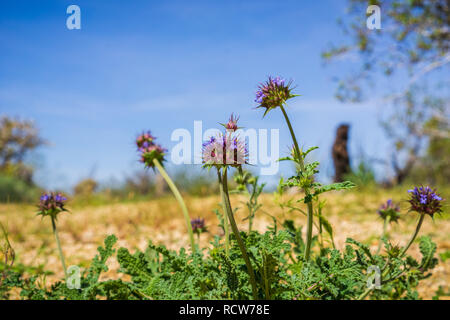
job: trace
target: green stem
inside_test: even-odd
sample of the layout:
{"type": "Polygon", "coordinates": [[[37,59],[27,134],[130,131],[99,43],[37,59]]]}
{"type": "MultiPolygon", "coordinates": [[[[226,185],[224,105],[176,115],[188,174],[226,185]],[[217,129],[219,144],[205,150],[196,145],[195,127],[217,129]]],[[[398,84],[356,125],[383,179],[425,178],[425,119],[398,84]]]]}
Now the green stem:
{"type": "MultiPolygon", "coordinates": [[[[418,234],[424,219],[425,215],[426,214],[421,214],[417,225],[415,231],[407,245],[404,248],[401,252],[399,256],[400,258],[404,256],[407,251],[414,241],[418,234]]],[[[386,263],[386,264],[383,269],[384,269],[383,273],[382,274],[382,279],[384,279],[387,275],[388,274],[390,269],[388,265],[388,263],[386,263]]]]}
{"type": "Polygon", "coordinates": [[[225,250],[226,256],[229,256],[229,224],[227,214],[226,197],[224,192],[221,174],[219,168],[217,168],[218,179],[219,183],[219,188],[221,196],[222,201],[223,215],[223,220],[225,236],[225,250]]]}
{"type": "Polygon", "coordinates": [[[161,164],[157,159],[154,159],[153,162],[154,164],[158,169],[160,173],[167,183],[169,187],[173,193],[179,204],[182,210],[185,220],[190,240],[192,251],[196,250],[195,249],[195,245],[192,227],[188,211],[183,199],[178,189],[161,164]]]}
{"type": "Polygon", "coordinates": [[[387,227],[390,221],[390,217],[389,215],[385,218],[383,226],[383,230],[379,243],[377,251],[377,255],[380,252],[382,244],[382,238],[385,237],[385,236],[387,232],[387,227]]]}
{"type": "MultiPolygon", "coordinates": [[[[307,262],[309,259],[311,247],[312,238],[313,218],[313,208],[312,203],[310,200],[307,204],[308,211],[307,214],[307,227],[306,244],[304,257],[307,262]]],[[[280,107],[284,116],[290,132],[294,145],[294,154],[298,161],[301,171],[303,172],[305,168],[304,164],[304,160],[300,152],[300,149],[294,132],[291,123],[287,114],[282,104],[280,107]]],[[[309,196],[309,188],[304,188],[306,196],[309,196]]]]}
{"type": "Polygon", "coordinates": [[[252,221],[253,219],[252,218],[253,212],[250,208],[249,210],[249,216],[250,214],[249,218],[248,233],[250,234],[252,230],[252,221]]]}
{"type": "Polygon", "coordinates": [[[319,221],[319,231],[320,241],[320,245],[321,249],[324,247],[323,242],[323,234],[322,225],[322,221],[321,216],[319,211],[319,217],[318,215],[319,221]]]}
{"type": "Polygon", "coordinates": [[[226,206],[227,212],[231,227],[236,238],[237,242],[242,254],[244,260],[247,267],[248,272],[252,289],[253,297],[256,301],[258,299],[256,281],[254,272],[244,243],[240,235],[240,233],[236,223],[234,217],[231,205],[229,198],[227,180],[227,170],[226,166],[223,170],[223,177],[222,179],[223,191],[225,195],[226,206]]]}
{"type": "MultiPolygon", "coordinates": [[[[246,184],[246,186],[247,192],[250,198],[247,206],[249,212],[248,227],[248,232],[250,235],[252,228],[253,212],[252,207],[253,209],[252,202],[255,190],[255,185],[252,192],[250,192],[250,189],[248,184],[246,184]]],[[[238,169],[239,174],[243,177],[244,175],[244,173],[241,165],[238,169]]]]}
{"type": "Polygon", "coordinates": [[[67,271],[65,263],[65,261],[61,246],[59,238],[57,229],[56,226],[55,219],[52,215],[51,219],[52,223],[52,227],[53,231],[56,241],[59,252],[60,259],[64,270],[65,277],[67,280],[67,271]]]}
{"type": "Polygon", "coordinates": [[[358,300],[362,300],[374,289],[372,288],[367,288],[369,289],[365,289],[367,290],[363,292],[357,299],[358,300]]]}
{"type": "Polygon", "coordinates": [[[400,254],[400,257],[403,257],[406,252],[414,241],[418,234],[424,219],[425,215],[426,214],[421,214],[421,215],[418,222],[416,229],[413,235],[410,240],[406,246],[402,251],[400,254]]]}

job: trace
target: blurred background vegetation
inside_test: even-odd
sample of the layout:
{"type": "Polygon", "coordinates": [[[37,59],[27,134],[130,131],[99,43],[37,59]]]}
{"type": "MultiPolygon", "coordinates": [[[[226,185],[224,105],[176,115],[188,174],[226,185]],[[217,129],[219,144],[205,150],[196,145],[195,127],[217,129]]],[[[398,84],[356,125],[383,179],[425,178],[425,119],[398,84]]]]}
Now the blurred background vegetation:
{"type": "MultiPolygon", "coordinates": [[[[380,122],[391,144],[390,154],[378,154],[376,160],[369,157],[348,158],[350,171],[345,174],[344,178],[352,181],[362,188],[377,186],[387,188],[405,184],[427,184],[435,186],[447,186],[450,179],[450,126],[449,103],[450,23],[449,4],[447,0],[377,1],[348,0],[348,17],[338,23],[348,36],[348,42],[331,44],[322,54],[323,61],[328,64],[336,62],[352,64],[348,74],[339,74],[336,78],[336,98],[346,103],[359,102],[372,96],[376,83],[393,83],[402,78],[400,87],[382,86],[375,91],[384,97],[383,105],[389,105],[380,122]],[[366,25],[366,17],[359,13],[365,12],[368,4],[375,4],[382,7],[382,30],[369,30],[366,25]],[[383,162],[387,171],[377,178],[374,168],[374,162],[383,162]],[[359,57],[346,62],[344,58],[350,55],[359,57]]],[[[34,169],[28,160],[33,151],[47,144],[32,121],[5,116],[0,118],[0,202],[34,202],[42,191],[34,179],[34,169]]],[[[115,201],[134,201],[162,196],[167,192],[167,187],[159,176],[150,171],[139,171],[128,176],[123,182],[116,184],[103,184],[91,177],[80,180],[72,190],[72,194],[77,201],[85,203],[101,203],[115,201]]],[[[214,176],[206,172],[185,170],[172,173],[181,191],[196,196],[206,196],[217,192],[217,184],[214,176]]],[[[341,145],[346,148],[346,141],[341,145]]]]}

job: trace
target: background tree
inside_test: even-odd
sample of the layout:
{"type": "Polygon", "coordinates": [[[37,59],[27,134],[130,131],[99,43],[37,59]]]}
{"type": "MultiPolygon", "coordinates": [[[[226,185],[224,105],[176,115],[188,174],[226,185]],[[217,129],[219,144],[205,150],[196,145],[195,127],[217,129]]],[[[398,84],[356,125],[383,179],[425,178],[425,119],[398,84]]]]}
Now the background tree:
{"type": "Polygon", "coordinates": [[[341,124],[337,129],[336,133],[336,137],[332,149],[332,155],[334,166],[334,182],[344,182],[345,176],[349,174],[351,170],[350,167],[350,158],[348,150],[349,129],[349,125],[345,124],[341,124]]]}
{"type": "Polygon", "coordinates": [[[83,179],[76,184],[73,191],[74,191],[74,195],[77,197],[84,197],[88,198],[94,195],[98,188],[98,183],[92,178],[85,178],[87,179],[83,179]]]}
{"type": "Polygon", "coordinates": [[[32,179],[33,169],[29,166],[25,165],[24,161],[27,154],[45,143],[45,141],[39,136],[39,132],[32,121],[13,119],[6,116],[0,117],[0,173],[17,177],[29,184],[32,184],[32,179]]]}
{"type": "Polygon", "coordinates": [[[339,75],[336,97],[342,101],[358,102],[379,93],[383,96],[381,122],[393,146],[390,158],[390,162],[395,173],[393,183],[401,183],[409,176],[415,165],[433,157],[430,147],[425,158],[421,154],[426,142],[435,143],[436,139],[442,144],[449,145],[449,97],[450,29],[449,0],[394,0],[376,1],[348,0],[348,18],[339,22],[344,32],[348,35],[349,43],[331,45],[323,55],[324,60],[328,62],[337,58],[352,57],[352,64],[357,64],[357,69],[345,68],[351,72],[339,75]],[[381,30],[371,30],[366,27],[366,10],[369,5],[378,5],[381,9],[381,30]]]}

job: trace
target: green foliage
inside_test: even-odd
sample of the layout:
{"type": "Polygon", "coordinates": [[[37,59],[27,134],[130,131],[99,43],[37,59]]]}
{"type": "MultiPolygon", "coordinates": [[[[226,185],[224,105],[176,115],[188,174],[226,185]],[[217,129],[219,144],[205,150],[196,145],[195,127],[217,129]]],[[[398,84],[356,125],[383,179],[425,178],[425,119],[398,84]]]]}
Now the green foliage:
{"type": "Polygon", "coordinates": [[[350,174],[346,175],[345,179],[352,182],[357,186],[361,188],[369,187],[375,185],[376,181],[375,180],[375,174],[373,170],[367,162],[363,161],[361,161],[358,165],[356,169],[351,172],[350,174]]]}
{"type": "Polygon", "coordinates": [[[244,194],[248,197],[248,201],[245,203],[248,210],[248,216],[243,219],[248,221],[249,226],[247,231],[252,232],[252,224],[256,213],[262,206],[258,201],[259,197],[261,194],[266,184],[264,183],[260,185],[258,183],[259,177],[253,176],[250,172],[246,171],[238,170],[234,178],[236,185],[236,189],[231,193],[237,193],[244,194]]]}
{"type": "Polygon", "coordinates": [[[35,201],[38,197],[41,191],[40,189],[35,187],[31,186],[22,180],[10,175],[5,175],[0,173],[0,202],[24,202],[29,203],[35,201]]]}
{"type": "MultiPolygon", "coordinates": [[[[281,179],[276,194],[280,208],[301,213],[308,217],[306,241],[302,237],[302,226],[296,226],[293,220],[281,221],[282,229],[278,230],[278,219],[272,216],[273,224],[263,233],[251,230],[251,220],[262,205],[257,201],[265,185],[258,185],[258,178],[240,169],[235,177],[236,191],[248,194],[249,232],[239,232],[233,218],[236,210],[229,205],[228,192],[224,198],[228,203],[226,214],[216,210],[222,228],[229,219],[234,232],[229,237],[229,251],[217,235],[208,248],[202,249],[197,247],[190,252],[182,247],[178,252],[149,242],[145,251],[130,252],[127,248],[115,248],[117,238],[113,235],[107,237],[88,269],[81,274],[79,288],[71,288],[69,275],[68,282],[60,281],[48,287],[38,274],[27,278],[23,269],[13,267],[13,262],[0,264],[1,277],[0,296],[8,299],[12,289],[17,289],[23,299],[50,300],[62,299],[73,300],[117,299],[124,300],[167,300],[234,299],[238,300],[257,299],[365,299],[418,299],[417,287],[420,281],[430,276],[433,268],[437,265],[436,246],[429,237],[421,237],[419,246],[422,257],[419,261],[404,254],[405,250],[391,244],[386,236],[382,237],[385,249],[382,253],[372,253],[369,246],[353,239],[347,239],[344,250],[336,250],[334,243],[334,231],[324,212],[325,203],[318,198],[322,193],[353,188],[355,184],[348,181],[326,185],[317,182],[314,177],[318,170],[319,162],[304,164],[305,156],[316,148],[311,148],[306,151],[295,152],[294,157],[284,158],[298,164],[296,174],[285,181],[281,179]],[[282,201],[283,192],[289,187],[296,187],[304,191],[305,197],[299,200],[282,201]],[[119,279],[106,279],[107,263],[110,258],[115,258],[121,268],[116,271],[122,275],[119,279]],[[368,287],[373,275],[370,271],[378,267],[381,288],[368,287]],[[326,245],[324,238],[325,232],[329,236],[332,247],[326,245]],[[308,205],[308,212],[297,206],[308,205]],[[313,225],[318,231],[317,235],[312,235],[313,225]]],[[[10,244],[4,231],[6,242],[5,257],[11,256],[10,244]]],[[[221,181],[222,188],[228,190],[226,170],[221,181]]],[[[436,293],[437,298],[445,294],[442,290],[436,293]]],[[[416,238],[416,232],[410,243],[416,238]]]]}
{"type": "Polygon", "coordinates": [[[445,262],[450,258],[450,250],[446,250],[446,251],[440,254],[439,255],[442,261],[445,262]]]}
{"type": "Polygon", "coordinates": [[[74,195],[77,197],[86,197],[88,198],[93,196],[93,195],[96,191],[98,187],[98,182],[91,178],[87,178],[82,180],[75,185],[74,190],[74,195]]]}
{"type": "MultiPolygon", "coordinates": [[[[226,255],[223,246],[217,241],[213,242],[211,247],[207,252],[200,250],[190,253],[183,249],[178,252],[154,244],[150,241],[145,251],[136,250],[133,254],[126,248],[113,249],[117,239],[114,235],[105,239],[105,247],[100,247],[89,268],[82,273],[80,289],[69,289],[64,282],[58,282],[47,288],[41,285],[37,276],[25,278],[20,270],[8,270],[2,285],[3,298],[7,298],[6,289],[19,288],[23,299],[118,299],[123,300],[160,299],[164,300],[181,299],[252,299],[252,293],[244,260],[234,237],[230,239],[230,255],[226,255]],[[120,267],[118,272],[129,276],[129,281],[119,280],[100,280],[101,274],[108,271],[107,260],[115,255],[120,267]]],[[[435,256],[436,246],[429,237],[421,237],[419,246],[422,257],[419,262],[409,256],[400,258],[398,250],[385,241],[385,253],[381,255],[372,253],[368,246],[352,239],[347,239],[347,244],[343,251],[329,248],[317,248],[318,241],[312,241],[315,254],[307,263],[302,256],[305,245],[302,238],[302,228],[295,226],[293,221],[288,220],[283,223],[283,230],[261,234],[255,231],[240,234],[247,247],[258,285],[258,299],[357,299],[366,289],[368,277],[367,270],[372,265],[388,271],[382,278],[382,288],[371,292],[370,297],[374,299],[414,299],[418,297],[415,289],[420,280],[427,278],[438,262],[435,256]]]]}

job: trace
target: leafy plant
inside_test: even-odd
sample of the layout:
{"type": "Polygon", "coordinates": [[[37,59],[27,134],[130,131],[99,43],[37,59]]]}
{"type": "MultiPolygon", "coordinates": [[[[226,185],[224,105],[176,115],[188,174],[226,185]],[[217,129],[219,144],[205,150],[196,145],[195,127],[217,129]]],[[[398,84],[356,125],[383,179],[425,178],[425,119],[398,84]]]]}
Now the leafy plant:
{"type": "MultiPolygon", "coordinates": [[[[258,185],[258,177],[253,177],[241,168],[248,163],[246,144],[235,135],[238,119],[232,116],[225,126],[227,133],[212,138],[203,145],[203,166],[216,171],[222,202],[222,212],[216,211],[225,234],[223,240],[217,235],[207,248],[202,248],[193,242],[192,229],[198,234],[206,230],[204,219],[187,220],[191,243],[190,251],[183,248],[175,251],[149,241],[146,250],[131,252],[125,248],[115,248],[117,237],[109,235],[87,269],[80,273],[79,286],[73,287],[66,271],[65,279],[48,286],[35,275],[27,278],[23,269],[12,268],[14,253],[4,230],[5,246],[1,248],[6,262],[1,264],[1,296],[7,298],[11,290],[17,288],[24,299],[124,299],[135,300],[158,299],[334,299],[418,299],[417,287],[420,281],[429,277],[433,268],[437,265],[436,244],[427,236],[419,237],[420,261],[406,254],[414,243],[427,216],[441,213],[443,198],[433,189],[422,186],[409,190],[409,210],[419,214],[418,224],[407,245],[403,248],[389,243],[387,225],[401,217],[400,208],[388,200],[377,213],[385,220],[380,242],[384,247],[372,252],[369,246],[354,239],[347,238],[344,249],[338,250],[334,243],[335,231],[325,215],[325,201],[319,200],[322,193],[351,189],[355,185],[348,181],[326,185],[319,183],[315,178],[319,166],[318,162],[306,163],[306,157],[315,147],[304,151],[300,149],[284,106],[287,100],[295,97],[290,85],[277,76],[262,84],[257,94],[257,101],[266,113],[280,107],[290,131],[294,145],[291,155],[279,160],[293,162],[296,166],[296,173],[286,180],[280,179],[275,198],[280,207],[306,216],[307,220],[305,240],[303,236],[303,226],[296,226],[294,221],[273,217],[273,224],[263,233],[252,230],[252,220],[262,205],[257,200],[265,185],[258,185]],[[229,194],[228,170],[238,169],[235,178],[238,192],[247,192],[249,199],[247,203],[249,226],[248,232],[239,231],[235,218],[236,208],[232,207],[229,194]],[[107,261],[115,258],[120,267],[117,271],[121,276],[117,279],[101,280],[108,270],[107,261]],[[292,187],[300,189],[304,194],[299,199],[283,201],[283,192],[292,187]]],[[[154,143],[150,133],[145,133],[136,139],[143,161],[147,167],[158,168],[177,198],[185,215],[185,220],[189,218],[180,194],[160,163],[164,160],[164,149],[154,143]]],[[[58,214],[65,210],[65,199],[61,194],[49,193],[40,198],[40,214],[51,217],[62,263],[65,269],[64,258],[57,234],[55,221],[58,214]]],[[[444,291],[440,290],[435,297],[443,296],[444,291]]]]}

